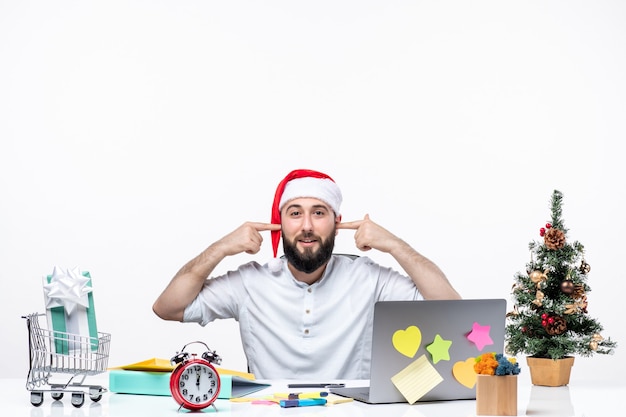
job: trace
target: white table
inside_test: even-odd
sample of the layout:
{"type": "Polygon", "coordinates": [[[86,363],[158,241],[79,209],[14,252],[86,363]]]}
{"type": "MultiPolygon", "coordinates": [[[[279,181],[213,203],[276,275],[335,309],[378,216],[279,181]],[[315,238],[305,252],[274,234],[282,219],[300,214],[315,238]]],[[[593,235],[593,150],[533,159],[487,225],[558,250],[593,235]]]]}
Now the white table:
{"type": "MultiPolygon", "coordinates": [[[[105,392],[100,402],[93,402],[86,396],[84,405],[78,409],[71,405],[69,395],[58,401],[53,400],[49,393],[45,393],[44,403],[39,407],[30,405],[30,393],[25,387],[25,379],[0,379],[0,415],[8,417],[105,417],[157,417],[184,414],[185,410],[178,412],[178,407],[170,397],[130,395],[105,392]]],[[[578,416],[582,417],[623,415],[623,401],[626,397],[626,383],[604,383],[600,380],[590,381],[577,381],[569,386],[555,388],[532,386],[527,375],[521,374],[518,385],[518,415],[547,416],[578,416]]],[[[368,405],[357,401],[329,406],[319,406],[283,409],[276,405],[255,405],[248,403],[234,403],[227,400],[217,400],[216,405],[219,416],[271,417],[275,416],[362,417],[432,417],[475,416],[475,401],[471,400],[443,402],[408,404],[368,405]]],[[[250,395],[254,396],[289,391],[287,381],[262,381],[272,383],[271,387],[250,395]]],[[[108,386],[107,373],[86,378],[85,383],[108,386]]],[[[362,384],[362,381],[345,381],[348,386],[362,384]]],[[[208,408],[202,414],[216,414],[213,408],[208,408]]]]}

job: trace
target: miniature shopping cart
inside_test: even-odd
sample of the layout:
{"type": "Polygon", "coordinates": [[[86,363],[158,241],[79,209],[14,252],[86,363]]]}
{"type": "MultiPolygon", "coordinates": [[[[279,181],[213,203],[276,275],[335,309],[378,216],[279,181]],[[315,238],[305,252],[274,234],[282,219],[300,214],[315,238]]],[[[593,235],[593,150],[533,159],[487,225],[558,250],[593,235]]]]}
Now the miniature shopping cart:
{"type": "Polygon", "coordinates": [[[53,400],[61,400],[65,393],[71,393],[71,404],[79,409],[84,403],[86,393],[94,403],[99,401],[106,389],[101,386],[93,385],[83,385],[85,378],[90,375],[95,375],[106,371],[109,356],[110,342],[110,334],[98,332],[98,337],[81,336],[76,334],[48,330],[40,326],[38,317],[46,315],[35,313],[23,317],[27,322],[29,338],[29,353],[30,361],[26,387],[30,392],[30,400],[32,405],[39,406],[44,402],[44,392],[50,392],[53,400]],[[68,374],[63,380],[70,378],[66,383],[53,382],[53,378],[58,378],[57,374],[68,374]]]}

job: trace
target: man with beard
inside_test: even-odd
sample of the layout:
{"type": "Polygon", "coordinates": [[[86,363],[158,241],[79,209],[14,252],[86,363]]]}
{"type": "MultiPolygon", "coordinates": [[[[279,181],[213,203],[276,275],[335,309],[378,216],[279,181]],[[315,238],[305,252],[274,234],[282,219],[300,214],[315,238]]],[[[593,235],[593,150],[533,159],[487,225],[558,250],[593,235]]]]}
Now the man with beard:
{"type": "Polygon", "coordinates": [[[373,311],[375,302],[389,300],[456,299],[460,297],[437,266],[402,240],[374,222],[366,215],[361,221],[341,222],[340,206],[342,201],[341,191],[332,178],[320,172],[311,170],[295,170],[288,174],[277,187],[272,209],[271,223],[247,222],[210,246],[180,269],[154,304],[153,310],[162,319],[199,323],[203,326],[216,319],[233,318],[239,322],[241,338],[249,369],[259,379],[369,379],[373,311]],[[379,265],[366,256],[354,257],[333,254],[335,237],[340,229],[354,230],[355,245],[362,251],[374,249],[391,254],[407,275],[379,265]],[[208,277],[225,257],[245,252],[253,255],[259,251],[263,240],[261,232],[271,231],[274,258],[264,265],[252,261],[218,277],[208,277]],[[277,250],[282,235],[284,258],[277,258],[277,250]]]}

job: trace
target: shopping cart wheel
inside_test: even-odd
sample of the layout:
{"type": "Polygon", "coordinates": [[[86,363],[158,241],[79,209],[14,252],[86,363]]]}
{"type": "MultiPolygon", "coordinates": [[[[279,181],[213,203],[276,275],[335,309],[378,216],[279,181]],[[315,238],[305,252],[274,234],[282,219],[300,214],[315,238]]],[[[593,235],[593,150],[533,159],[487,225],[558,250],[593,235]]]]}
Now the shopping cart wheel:
{"type": "Polygon", "coordinates": [[[64,394],[62,390],[63,390],[64,386],[62,385],[51,385],[52,390],[51,395],[51,397],[55,400],[60,400],[63,398],[64,394]],[[55,390],[59,390],[60,391],[55,391],[55,390]]]}
{"type": "Polygon", "coordinates": [[[43,402],[44,401],[44,397],[43,392],[37,391],[32,391],[30,395],[30,400],[32,405],[36,407],[40,406],[43,402]]]}
{"type": "Polygon", "coordinates": [[[101,386],[90,386],[89,389],[89,393],[90,399],[94,402],[98,402],[102,398],[102,394],[103,390],[101,386]]]}
{"type": "Polygon", "coordinates": [[[73,392],[71,398],[71,403],[74,407],[79,408],[84,404],[84,393],[82,392],[73,392]]]}

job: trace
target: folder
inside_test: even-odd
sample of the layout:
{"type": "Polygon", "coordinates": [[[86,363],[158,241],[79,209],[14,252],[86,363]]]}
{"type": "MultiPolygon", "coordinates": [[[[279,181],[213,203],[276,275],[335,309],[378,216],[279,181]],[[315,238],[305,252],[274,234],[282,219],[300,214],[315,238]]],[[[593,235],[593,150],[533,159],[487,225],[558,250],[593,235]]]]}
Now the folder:
{"type": "MultiPolygon", "coordinates": [[[[144,361],[109,369],[109,391],[114,393],[163,396],[171,396],[171,392],[169,387],[171,372],[175,368],[168,360],[155,358],[144,361]]],[[[270,386],[270,384],[256,381],[253,374],[216,367],[220,380],[220,391],[217,399],[227,399],[241,397],[260,390],[270,386]]]]}

